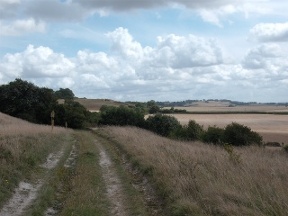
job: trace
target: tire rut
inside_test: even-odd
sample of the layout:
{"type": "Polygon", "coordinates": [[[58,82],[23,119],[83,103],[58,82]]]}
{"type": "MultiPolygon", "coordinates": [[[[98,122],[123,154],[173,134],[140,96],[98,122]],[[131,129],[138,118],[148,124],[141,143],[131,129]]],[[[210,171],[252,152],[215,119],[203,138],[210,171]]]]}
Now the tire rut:
{"type": "MultiPolygon", "coordinates": [[[[30,206],[35,199],[37,198],[37,194],[39,190],[43,185],[45,181],[45,179],[39,179],[35,182],[27,182],[23,181],[19,183],[18,187],[15,190],[13,195],[3,207],[0,213],[1,216],[19,216],[23,214],[26,208],[30,206]]],[[[49,154],[47,158],[45,163],[39,166],[47,170],[49,170],[55,168],[63,154],[64,154],[64,150],[63,149],[57,153],[53,153],[49,154]]]]}
{"type": "Polygon", "coordinates": [[[111,203],[110,213],[111,215],[120,216],[124,216],[128,215],[128,214],[124,206],[122,201],[124,197],[123,193],[120,179],[119,179],[114,166],[109,156],[108,155],[100,142],[96,140],[96,144],[99,149],[100,159],[99,164],[101,167],[107,190],[106,192],[108,198],[111,203]]]}

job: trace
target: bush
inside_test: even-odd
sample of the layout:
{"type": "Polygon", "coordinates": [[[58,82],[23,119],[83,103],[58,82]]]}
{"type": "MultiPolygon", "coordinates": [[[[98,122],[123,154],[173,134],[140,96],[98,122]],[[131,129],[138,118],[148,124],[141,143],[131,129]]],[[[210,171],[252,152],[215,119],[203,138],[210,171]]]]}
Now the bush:
{"type": "Polygon", "coordinates": [[[219,144],[222,143],[223,139],[224,131],[224,129],[214,126],[209,126],[207,130],[208,131],[205,131],[202,138],[203,142],[215,144],[219,144]]]}
{"type": "Polygon", "coordinates": [[[185,127],[184,126],[184,130],[186,130],[187,138],[187,140],[200,140],[204,131],[202,126],[197,123],[195,122],[197,121],[191,120],[187,123],[189,124],[185,127]]]}
{"type": "Polygon", "coordinates": [[[288,145],[286,145],[282,148],[288,153],[288,145]]]}
{"type": "Polygon", "coordinates": [[[146,121],[146,128],[160,135],[167,137],[180,128],[181,128],[181,125],[178,120],[174,117],[166,115],[158,114],[157,114],[153,116],[149,116],[146,121]]]}
{"type": "Polygon", "coordinates": [[[134,126],[143,127],[145,122],[144,118],[144,114],[142,110],[137,108],[130,108],[126,106],[115,107],[113,106],[102,106],[100,109],[100,119],[99,124],[106,125],[115,125],[122,126],[129,125],[134,126]]]}
{"type": "Polygon", "coordinates": [[[257,132],[251,131],[252,130],[248,127],[234,122],[226,126],[224,131],[223,138],[224,142],[228,143],[232,145],[239,146],[245,146],[253,144],[262,144],[262,138],[257,132]]]}

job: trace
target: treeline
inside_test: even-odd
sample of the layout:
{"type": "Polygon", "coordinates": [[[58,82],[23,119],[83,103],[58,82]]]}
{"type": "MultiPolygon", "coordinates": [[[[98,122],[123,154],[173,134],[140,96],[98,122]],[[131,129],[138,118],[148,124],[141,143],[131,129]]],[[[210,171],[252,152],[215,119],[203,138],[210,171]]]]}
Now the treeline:
{"type": "Polygon", "coordinates": [[[69,88],[63,89],[61,88],[57,91],[47,88],[41,88],[29,82],[17,79],[5,85],[0,85],[0,112],[35,123],[42,124],[51,124],[51,113],[54,109],[55,115],[55,125],[62,126],[68,125],[71,128],[82,128],[98,124],[99,114],[92,113],[79,103],[74,101],[74,94],[69,88]],[[63,99],[63,103],[58,103],[58,99],[63,99]]]}
{"type": "Polygon", "coordinates": [[[208,143],[219,145],[228,144],[238,146],[244,146],[254,144],[262,144],[262,137],[257,133],[253,131],[249,127],[235,123],[231,123],[224,128],[219,128],[215,126],[211,126],[206,130],[200,125],[193,120],[189,121],[188,125],[181,125],[179,121],[175,117],[159,113],[151,115],[145,120],[145,109],[133,107],[121,106],[119,107],[103,106],[100,113],[100,118],[99,125],[107,125],[128,126],[128,125],[140,127],[154,132],[162,136],[185,141],[194,141],[199,140],[208,143]]]}
{"type": "Polygon", "coordinates": [[[122,105],[118,107],[112,106],[102,106],[99,113],[93,113],[89,111],[82,105],[74,100],[75,94],[69,89],[63,89],[61,88],[57,91],[47,88],[41,88],[29,82],[17,79],[9,84],[0,86],[0,111],[9,115],[27,120],[31,122],[42,124],[51,124],[51,112],[55,111],[55,125],[60,126],[66,126],[77,129],[92,127],[100,125],[116,125],[120,126],[131,125],[149,130],[163,136],[179,140],[200,140],[204,142],[220,145],[226,143],[239,146],[253,144],[251,143],[261,144],[262,140],[261,136],[246,126],[235,123],[228,125],[223,129],[215,126],[211,126],[206,130],[200,125],[194,121],[189,121],[188,125],[181,125],[179,121],[174,117],[162,113],[171,113],[184,112],[184,110],[179,110],[172,108],[168,110],[161,109],[155,101],[151,100],[146,103],[132,102],[127,105],[122,105]],[[145,114],[152,114],[146,119],[145,114]],[[60,103],[58,99],[62,99],[60,103]]]}

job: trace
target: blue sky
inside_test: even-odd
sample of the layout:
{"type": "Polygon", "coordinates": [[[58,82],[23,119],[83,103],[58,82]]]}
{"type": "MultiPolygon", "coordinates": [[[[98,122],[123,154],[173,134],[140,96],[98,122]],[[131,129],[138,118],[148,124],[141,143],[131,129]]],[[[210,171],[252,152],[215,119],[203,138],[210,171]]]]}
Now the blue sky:
{"type": "Polygon", "coordinates": [[[288,2],[277,0],[206,0],[200,1],[190,0],[63,0],[0,0],[0,84],[6,84],[18,77],[55,90],[61,88],[70,88],[78,97],[97,98],[106,98],[124,101],[132,100],[139,101],[147,101],[153,99],[159,101],[176,101],[190,99],[228,99],[242,101],[271,102],[287,102],[288,82],[288,2]]]}

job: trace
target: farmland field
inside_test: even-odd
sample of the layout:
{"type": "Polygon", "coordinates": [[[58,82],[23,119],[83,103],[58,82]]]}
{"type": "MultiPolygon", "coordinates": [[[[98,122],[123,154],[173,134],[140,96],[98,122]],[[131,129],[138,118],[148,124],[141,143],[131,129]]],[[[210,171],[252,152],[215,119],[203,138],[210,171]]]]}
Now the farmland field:
{"type": "MultiPolygon", "coordinates": [[[[229,105],[221,103],[215,104],[214,102],[213,104],[209,103],[205,104],[204,103],[200,104],[197,104],[192,106],[182,107],[173,107],[176,109],[184,109],[188,111],[189,112],[234,112],[245,112],[243,113],[251,112],[273,112],[278,113],[288,112],[288,107],[284,106],[268,105],[253,105],[239,106],[235,106],[229,107],[229,105]]],[[[163,107],[166,109],[170,109],[170,107],[163,107]]]]}
{"type": "Polygon", "coordinates": [[[210,125],[211,126],[215,125],[219,127],[225,127],[228,123],[236,122],[245,125],[249,127],[253,130],[261,134],[265,142],[274,141],[288,143],[288,115],[259,114],[169,114],[175,117],[183,124],[187,124],[189,120],[194,120],[198,123],[206,128],[210,125]]]}

